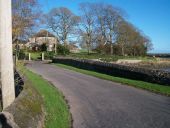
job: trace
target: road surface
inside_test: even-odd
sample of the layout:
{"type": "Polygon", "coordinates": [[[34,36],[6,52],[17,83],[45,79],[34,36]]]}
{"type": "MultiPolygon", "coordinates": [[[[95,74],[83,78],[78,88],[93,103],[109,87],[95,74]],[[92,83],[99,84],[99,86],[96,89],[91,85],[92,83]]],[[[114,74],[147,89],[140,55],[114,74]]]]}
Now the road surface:
{"type": "Polygon", "coordinates": [[[170,97],[163,96],[159,95],[146,91],[132,87],[113,82],[100,79],[65,69],[60,68],[56,66],[40,62],[33,62],[29,64],[28,63],[27,67],[34,72],[40,75],[44,78],[53,83],[58,89],[62,91],[68,101],[73,118],[73,127],[76,128],[170,128],[170,97]]]}

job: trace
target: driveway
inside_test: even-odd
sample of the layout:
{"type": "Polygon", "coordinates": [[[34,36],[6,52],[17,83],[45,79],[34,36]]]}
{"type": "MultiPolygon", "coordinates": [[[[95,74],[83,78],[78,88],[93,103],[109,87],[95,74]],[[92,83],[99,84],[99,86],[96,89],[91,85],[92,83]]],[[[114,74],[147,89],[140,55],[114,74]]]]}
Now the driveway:
{"type": "Polygon", "coordinates": [[[32,62],[26,66],[32,71],[40,75],[47,80],[53,83],[58,89],[62,91],[68,101],[73,118],[73,127],[76,128],[170,128],[170,97],[163,96],[146,91],[132,87],[113,82],[100,79],[90,76],[79,73],[58,67],[54,65],[47,64],[42,62],[32,62]]]}

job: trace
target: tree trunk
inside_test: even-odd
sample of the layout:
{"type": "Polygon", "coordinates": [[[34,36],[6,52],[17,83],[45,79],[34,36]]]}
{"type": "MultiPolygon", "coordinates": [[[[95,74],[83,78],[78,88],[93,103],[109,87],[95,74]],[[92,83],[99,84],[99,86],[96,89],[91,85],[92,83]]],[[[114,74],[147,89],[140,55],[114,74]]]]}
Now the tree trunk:
{"type": "Polygon", "coordinates": [[[135,56],[135,49],[133,49],[133,56],[135,56]]]}
{"type": "Polygon", "coordinates": [[[110,40],[109,38],[110,44],[110,55],[113,55],[113,47],[112,36],[112,32],[110,32],[110,40]]]}
{"type": "Polygon", "coordinates": [[[89,44],[87,50],[88,48],[88,55],[90,55],[90,47],[89,44]]]}
{"type": "Polygon", "coordinates": [[[88,55],[90,55],[90,50],[88,46],[88,55]]]}
{"type": "Polygon", "coordinates": [[[18,38],[16,43],[15,50],[16,50],[15,57],[15,65],[16,65],[18,61],[19,51],[18,46],[19,48],[19,43],[18,38]]]}
{"type": "Polygon", "coordinates": [[[113,43],[111,43],[110,46],[110,54],[113,55],[113,43]]]}
{"type": "Polygon", "coordinates": [[[2,91],[3,109],[4,109],[7,107],[14,101],[15,97],[14,80],[13,60],[12,49],[12,21],[11,0],[0,0],[0,56],[1,62],[0,60],[1,78],[2,91]]]}
{"type": "Polygon", "coordinates": [[[57,52],[57,38],[55,41],[55,50],[54,48],[55,51],[55,55],[57,52]]]}
{"type": "Polygon", "coordinates": [[[89,41],[86,41],[88,53],[89,56],[90,53],[90,45],[89,41]]]}
{"type": "Polygon", "coordinates": [[[124,44],[122,42],[121,47],[122,56],[125,56],[124,49],[124,44]]]}
{"type": "Polygon", "coordinates": [[[67,46],[67,34],[64,34],[64,46],[67,46]]]}
{"type": "Polygon", "coordinates": [[[67,41],[65,39],[64,41],[64,45],[66,48],[67,44],[67,41]]]}

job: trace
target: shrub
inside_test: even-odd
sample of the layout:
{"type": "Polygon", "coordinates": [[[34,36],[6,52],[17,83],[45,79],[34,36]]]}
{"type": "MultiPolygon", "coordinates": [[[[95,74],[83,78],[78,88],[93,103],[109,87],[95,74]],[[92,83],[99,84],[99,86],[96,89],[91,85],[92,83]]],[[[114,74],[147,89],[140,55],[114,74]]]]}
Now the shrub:
{"type": "Polygon", "coordinates": [[[45,59],[53,59],[53,58],[55,55],[56,54],[52,51],[48,52],[45,52],[44,55],[45,59]]]}
{"type": "Polygon", "coordinates": [[[16,53],[19,60],[22,60],[26,58],[26,56],[25,51],[21,49],[22,50],[16,51],[18,52],[14,51],[13,54],[15,57],[16,55],[16,53]]]}
{"type": "Polygon", "coordinates": [[[20,50],[19,53],[19,58],[18,59],[22,60],[26,58],[25,51],[24,50],[20,50]]]}
{"type": "Polygon", "coordinates": [[[41,51],[47,51],[47,47],[45,43],[44,42],[41,46],[41,51]]]}
{"type": "Polygon", "coordinates": [[[70,51],[68,47],[61,44],[58,44],[57,49],[58,54],[63,55],[67,55],[71,52],[70,51]]]}

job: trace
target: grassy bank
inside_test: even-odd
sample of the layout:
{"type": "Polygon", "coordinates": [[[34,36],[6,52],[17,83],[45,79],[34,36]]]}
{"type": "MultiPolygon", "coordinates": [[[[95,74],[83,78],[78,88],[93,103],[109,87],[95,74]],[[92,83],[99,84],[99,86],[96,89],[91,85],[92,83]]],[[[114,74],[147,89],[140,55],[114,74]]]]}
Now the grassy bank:
{"type": "MultiPolygon", "coordinates": [[[[5,109],[4,111],[8,112],[11,114],[12,114],[16,124],[21,128],[29,128],[31,123],[31,128],[36,128],[44,126],[44,117],[43,104],[43,100],[41,96],[37,90],[33,87],[31,82],[29,80],[25,80],[24,83],[24,88],[20,94],[10,106],[6,108],[5,109]]],[[[5,126],[2,128],[10,128],[5,126]]]]}
{"type": "Polygon", "coordinates": [[[22,67],[22,71],[24,71],[24,74],[28,80],[32,83],[35,89],[40,93],[43,98],[45,111],[46,112],[45,117],[45,128],[70,128],[71,126],[71,116],[69,112],[69,109],[65,100],[61,92],[60,92],[48,82],[38,75],[30,71],[24,67],[22,67]]]}
{"type": "Polygon", "coordinates": [[[120,83],[132,86],[143,89],[157,93],[165,95],[170,96],[170,87],[166,86],[161,86],[163,85],[156,84],[140,81],[127,79],[125,78],[115,77],[108,75],[100,73],[99,73],[92,71],[85,70],[81,69],[66,65],[62,64],[55,64],[56,66],[71,70],[85,74],[89,75],[103,79],[111,81],[120,83]]]}

